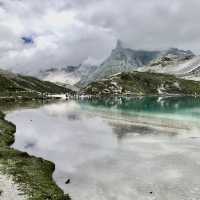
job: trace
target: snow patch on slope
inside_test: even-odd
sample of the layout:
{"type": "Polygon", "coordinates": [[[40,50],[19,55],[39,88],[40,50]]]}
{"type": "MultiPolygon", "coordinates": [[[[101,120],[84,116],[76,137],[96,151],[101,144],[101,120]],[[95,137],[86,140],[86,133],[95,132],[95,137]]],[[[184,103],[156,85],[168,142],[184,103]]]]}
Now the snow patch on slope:
{"type": "Polygon", "coordinates": [[[48,74],[46,74],[48,75],[42,78],[42,79],[46,81],[49,81],[57,83],[64,83],[72,85],[76,84],[79,80],[80,82],[80,76],[77,74],[71,73],[67,73],[62,71],[58,71],[56,72],[52,72],[48,74]]]}
{"type": "Polygon", "coordinates": [[[168,74],[176,75],[178,77],[193,80],[200,81],[200,56],[196,56],[192,58],[187,60],[175,60],[171,63],[165,64],[167,65],[162,65],[162,62],[157,65],[153,66],[146,66],[142,67],[139,71],[149,71],[157,73],[161,73],[168,74]]]}

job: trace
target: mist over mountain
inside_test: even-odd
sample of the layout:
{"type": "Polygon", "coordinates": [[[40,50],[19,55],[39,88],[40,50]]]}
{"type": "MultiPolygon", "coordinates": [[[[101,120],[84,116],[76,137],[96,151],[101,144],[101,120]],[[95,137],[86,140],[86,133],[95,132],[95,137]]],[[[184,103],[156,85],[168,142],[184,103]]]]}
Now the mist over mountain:
{"type": "Polygon", "coordinates": [[[33,74],[37,77],[43,80],[48,81],[49,81],[61,84],[66,84],[73,85],[83,80],[85,80],[88,78],[89,74],[91,74],[96,70],[98,66],[93,65],[89,65],[81,64],[82,65],[74,66],[68,66],[60,68],[52,68],[45,70],[41,70],[37,73],[33,74]]]}
{"type": "MultiPolygon", "coordinates": [[[[135,50],[133,49],[127,48],[124,46],[122,41],[118,40],[115,47],[107,58],[100,65],[82,64],[75,66],[68,66],[60,68],[52,68],[45,70],[41,70],[35,75],[39,78],[45,80],[59,83],[63,83],[72,85],[76,84],[81,87],[86,85],[91,82],[105,78],[115,74],[123,72],[142,71],[150,71],[162,73],[163,69],[168,69],[167,65],[168,66],[184,63],[194,58],[195,54],[189,50],[183,50],[176,48],[171,48],[166,50],[158,51],[135,50]]],[[[166,73],[170,73],[170,70],[166,70],[166,73]]]]}
{"type": "Polygon", "coordinates": [[[160,53],[159,51],[152,51],[134,50],[129,48],[125,48],[120,40],[118,40],[115,49],[113,49],[110,55],[94,72],[95,73],[89,74],[88,80],[83,80],[82,82],[86,81],[87,84],[87,82],[91,82],[95,80],[101,79],[114,74],[122,72],[127,72],[136,70],[141,67],[149,63],[154,59],[158,57],[160,53]]]}

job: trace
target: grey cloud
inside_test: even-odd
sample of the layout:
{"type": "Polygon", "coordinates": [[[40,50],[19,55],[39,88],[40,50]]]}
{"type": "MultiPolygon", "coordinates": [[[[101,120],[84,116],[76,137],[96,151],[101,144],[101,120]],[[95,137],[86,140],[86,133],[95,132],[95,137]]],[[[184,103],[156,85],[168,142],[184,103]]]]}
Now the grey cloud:
{"type": "Polygon", "coordinates": [[[45,0],[41,1],[37,0],[0,0],[0,66],[20,72],[32,72],[44,68],[59,66],[78,64],[87,60],[94,60],[101,62],[109,53],[114,46],[117,39],[120,38],[127,47],[138,49],[162,49],[170,47],[176,47],[186,49],[190,49],[199,55],[200,31],[199,21],[200,15],[199,11],[200,5],[200,0],[167,0],[163,1],[157,0],[100,0],[45,0]],[[29,35],[34,36],[34,44],[26,46],[19,38],[29,35]]]}
{"type": "Polygon", "coordinates": [[[200,28],[198,28],[198,19],[200,15],[198,11],[200,7],[200,2],[195,0],[190,1],[182,0],[168,0],[164,1],[148,0],[135,1],[129,0],[124,1],[119,0],[117,4],[112,1],[107,1],[107,3],[99,5],[94,11],[87,10],[86,13],[81,13],[80,20],[81,18],[91,23],[113,29],[116,36],[120,38],[129,46],[133,48],[146,48],[155,49],[164,48],[172,46],[177,46],[181,48],[190,48],[198,53],[199,49],[195,44],[198,39],[200,28]]]}

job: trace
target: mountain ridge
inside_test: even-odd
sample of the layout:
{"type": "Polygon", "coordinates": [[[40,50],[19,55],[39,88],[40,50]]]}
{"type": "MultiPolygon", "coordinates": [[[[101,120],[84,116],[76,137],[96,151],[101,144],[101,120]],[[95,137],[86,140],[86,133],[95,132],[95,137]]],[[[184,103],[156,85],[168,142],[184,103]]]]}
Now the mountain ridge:
{"type": "Polygon", "coordinates": [[[128,48],[124,48],[122,43],[121,41],[117,41],[117,45],[116,46],[112,51],[109,57],[91,74],[89,74],[88,78],[84,80],[82,80],[80,85],[84,85],[84,86],[93,81],[102,79],[114,74],[124,72],[140,71],[140,68],[151,65],[161,58],[178,59],[182,60],[189,59],[193,58],[195,55],[192,51],[188,50],[182,50],[175,48],[170,48],[166,50],[160,51],[151,51],[139,50],[135,50],[128,48]]]}
{"type": "MultiPolygon", "coordinates": [[[[158,50],[154,51],[146,50],[136,50],[129,48],[124,47],[122,41],[118,40],[115,47],[111,52],[109,56],[99,65],[86,65],[82,64],[75,66],[68,66],[60,68],[54,68],[45,70],[41,72],[36,76],[43,80],[52,81],[58,83],[64,83],[72,85],[75,85],[79,87],[83,87],[92,82],[98,80],[100,80],[114,74],[123,72],[144,71],[149,71],[161,73],[170,73],[170,70],[166,70],[168,66],[175,66],[187,62],[196,57],[192,51],[188,50],[183,50],[176,48],[170,48],[166,50],[158,50]]],[[[174,72],[172,70],[171,74],[174,72]]]]}

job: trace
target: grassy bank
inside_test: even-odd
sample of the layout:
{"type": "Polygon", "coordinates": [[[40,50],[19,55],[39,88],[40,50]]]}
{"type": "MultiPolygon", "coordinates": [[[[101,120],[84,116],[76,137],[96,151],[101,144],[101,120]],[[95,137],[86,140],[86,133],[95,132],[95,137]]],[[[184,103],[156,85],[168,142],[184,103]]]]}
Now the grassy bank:
{"type": "Polygon", "coordinates": [[[27,195],[29,200],[68,200],[70,199],[68,195],[64,195],[64,193],[55,183],[52,178],[52,174],[56,166],[51,162],[45,160],[41,158],[37,158],[26,153],[14,149],[9,146],[14,143],[14,136],[16,129],[15,125],[5,120],[5,115],[0,111],[0,171],[5,174],[11,176],[14,182],[18,184],[20,187],[21,194],[27,195]]]}

